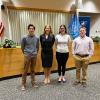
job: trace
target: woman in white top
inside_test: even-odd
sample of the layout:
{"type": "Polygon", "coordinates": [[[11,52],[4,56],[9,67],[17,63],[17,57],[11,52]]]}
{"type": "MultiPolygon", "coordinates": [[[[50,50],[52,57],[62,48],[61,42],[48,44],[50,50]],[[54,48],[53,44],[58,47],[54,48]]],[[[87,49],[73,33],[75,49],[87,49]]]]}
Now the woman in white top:
{"type": "Polygon", "coordinates": [[[56,50],[56,57],[58,65],[58,73],[59,77],[58,80],[59,84],[62,80],[62,82],[66,82],[65,78],[64,77],[65,75],[66,63],[68,59],[69,55],[69,51],[68,47],[71,40],[70,36],[67,34],[67,30],[65,25],[61,25],[59,29],[59,34],[57,34],[55,38],[56,50]]]}

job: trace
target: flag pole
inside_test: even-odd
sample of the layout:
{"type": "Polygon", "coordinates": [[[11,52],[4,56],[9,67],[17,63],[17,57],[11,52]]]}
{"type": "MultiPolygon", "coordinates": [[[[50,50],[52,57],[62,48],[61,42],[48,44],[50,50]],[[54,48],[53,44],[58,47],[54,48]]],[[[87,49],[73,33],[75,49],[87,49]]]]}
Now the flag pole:
{"type": "Polygon", "coordinates": [[[79,13],[82,7],[82,1],[84,0],[75,0],[76,8],[76,14],[79,21],[79,13]]]}
{"type": "Polygon", "coordinates": [[[76,11],[77,18],[79,21],[79,10],[77,8],[76,11]]]}
{"type": "Polygon", "coordinates": [[[79,8],[80,4],[79,6],[79,0],[75,0],[76,8],[76,14],[78,21],[79,19],[79,8]]]}

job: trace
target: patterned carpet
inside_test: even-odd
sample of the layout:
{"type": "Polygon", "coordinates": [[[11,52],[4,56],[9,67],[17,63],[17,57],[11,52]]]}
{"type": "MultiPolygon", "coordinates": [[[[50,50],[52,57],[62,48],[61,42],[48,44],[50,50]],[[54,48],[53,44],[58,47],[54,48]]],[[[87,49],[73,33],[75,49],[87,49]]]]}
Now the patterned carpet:
{"type": "Polygon", "coordinates": [[[19,78],[15,78],[7,80],[1,81],[0,82],[0,100],[100,100],[100,63],[98,63],[96,64],[89,65],[88,72],[88,86],[85,88],[81,86],[83,85],[74,86],[72,85],[75,79],[75,70],[66,71],[66,76],[67,82],[65,83],[58,83],[57,80],[57,73],[52,74],[51,77],[51,84],[47,85],[44,85],[42,81],[43,81],[44,77],[43,75],[36,75],[37,83],[39,86],[38,88],[32,87],[30,82],[30,78],[28,75],[27,80],[27,90],[25,91],[21,91],[20,86],[21,81],[21,77],[19,78]]]}

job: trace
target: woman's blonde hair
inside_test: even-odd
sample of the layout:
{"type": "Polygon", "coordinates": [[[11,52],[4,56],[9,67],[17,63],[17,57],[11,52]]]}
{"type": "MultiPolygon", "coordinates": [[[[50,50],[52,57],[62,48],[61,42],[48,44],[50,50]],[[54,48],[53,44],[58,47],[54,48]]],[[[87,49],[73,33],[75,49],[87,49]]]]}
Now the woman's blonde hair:
{"type": "Polygon", "coordinates": [[[46,31],[45,30],[47,26],[49,26],[50,30],[49,34],[53,34],[51,26],[49,25],[45,25],[44,30],[43,34],[44,33],[45,35],[46,31]]]}

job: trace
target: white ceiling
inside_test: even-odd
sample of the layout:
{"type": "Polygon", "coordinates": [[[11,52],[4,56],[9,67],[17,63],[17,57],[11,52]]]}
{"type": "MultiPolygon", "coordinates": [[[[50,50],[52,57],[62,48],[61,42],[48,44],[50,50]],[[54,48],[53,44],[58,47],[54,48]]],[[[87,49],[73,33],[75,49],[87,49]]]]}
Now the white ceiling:
{"type": "Polygon", "coordinates": [[[50,9],[63,10],[70,10],[71,5],[76,2],[74,1],[76,0],[3,0],[1,1],[6,2],[6,5],[11,6],[24,7],[35,8],[46,9],[50,9]]]}
{"type": "Polygon", "coordinates": [[[13,6],[20,7],[33,8],[44,9],[48,9],[59,10],[70,11],[73,4],[75,4],[75,2],[77,2],[84,1],[82,2],[81,11],[86,12],[100,12],[100,4],[99,0],[0,0],[1,1],[5,2],[7,6],[13,6]]]}

